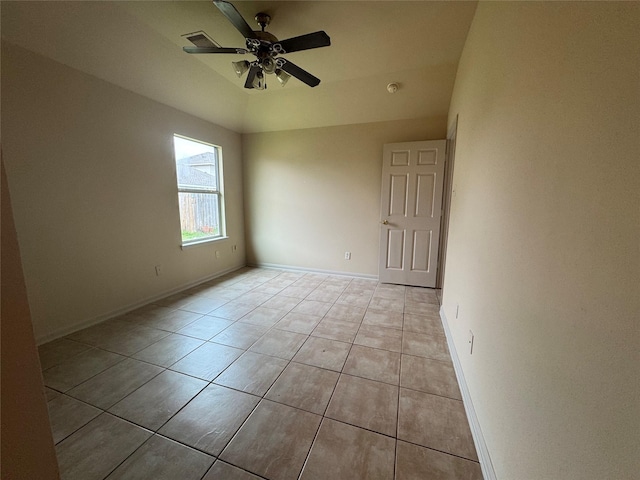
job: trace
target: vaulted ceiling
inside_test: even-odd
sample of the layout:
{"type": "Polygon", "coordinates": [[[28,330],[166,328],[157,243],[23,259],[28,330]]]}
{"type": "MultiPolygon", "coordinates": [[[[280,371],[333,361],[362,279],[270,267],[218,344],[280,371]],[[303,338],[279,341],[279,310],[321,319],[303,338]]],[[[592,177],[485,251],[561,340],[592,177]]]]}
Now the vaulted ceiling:
{"type": "Polygon", "coordinates": [[[267,76],[268,90],[261,91],[244,89],[244,79],[237,78],[231,67],[231,61],[254,58],[248,55],[188,55],[181,48],[192,45],[181,35],[202,30],[224,47],[244,47],[244,38],[210,1],[136,1],[128,2],[4,1],[0,4],[2,20],[2,39],[142,95],[239,132],[270,131],[405,119],[443,116],[447,114],[458,62],[477,2],[437,1],[234,1],[234,5],[251,26],[259,29],[253,18],[257,12],[267,12],[272,18],[268,30],[280,40],[324,29],[331,38],[331,46],[287,54],[287,58],[321,79],[320,85],[312,88],[293,78],[282,88],[273,76],[267,76]],[[401,87],[395,94],[388,93],[386,87],[392,81],[401,87]]]}

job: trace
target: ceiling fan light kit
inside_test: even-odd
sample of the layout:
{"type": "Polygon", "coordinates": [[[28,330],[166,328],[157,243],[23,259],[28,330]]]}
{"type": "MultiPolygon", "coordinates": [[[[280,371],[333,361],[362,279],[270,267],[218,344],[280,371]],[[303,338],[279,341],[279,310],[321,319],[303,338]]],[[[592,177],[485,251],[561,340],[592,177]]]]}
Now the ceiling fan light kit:
{"type": "Polygon", "coordinates": [[[221,12],[243,36],[245,40],[246,48],[229,48],[221,47],[212,42],[208,43],[200,38],[198,43],[194,42],[195,47],[182,47],[185,52],[191,54],[253,54],[257,59],[251,62],[245,60],[231,63],[236,74],[241,77],[248,71],[244,87],[248,89],[266,90],[265,74],[274,74],[281,86],[285,85],[291,76],[312,87],[316,86],[321,82],[318,78],[279,55],[299,51],[323,47],[330,45],[330,38],[324,31],[320,31],[299,36],[280,41],[272,34],[264,30],[271,22],[271,16],[262,12],[256,14],[255,20],[262,29],[254,32],[233,5],[225,0],[213,0],[214,4],[221,12]]]}
{"type": "Polygon", "coordinates": [[[236,74],[239,78],[242,77],[243,74],[248,71],[250,67],[250,63],[248,61],[244,60],[242,61],[236,62],[232,62],[233,67],[236,74]]]}
{"type": "Polygon", "coordinates": [[[280,82],[281,86],[284,86],[288,81],[291,76],[282,70],[278,69],[275,71],[275,75],[278,81],[280,82]]]}

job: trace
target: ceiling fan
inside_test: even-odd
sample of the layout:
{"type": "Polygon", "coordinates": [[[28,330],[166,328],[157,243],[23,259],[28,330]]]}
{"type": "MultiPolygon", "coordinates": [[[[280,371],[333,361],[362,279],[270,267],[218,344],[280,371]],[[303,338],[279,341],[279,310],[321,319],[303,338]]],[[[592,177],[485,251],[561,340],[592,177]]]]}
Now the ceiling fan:
{"type": "Polygon", "coordinates": [[[254,17],[262,31],[254,31],[231,3],[223,0],[213,0],[214,4],[242,35],[246,41],[246,48],[226,48],[218,46],[203,35],[200,35],[197,42],[192,40],[196,47],[183,47],[184,52],[192,54],[254,54],[257,59],[250,62],[246,60],[232,63],[236,74],[240,77],[248,71],[244,87],[250,89],[266,90],[265,74],[274,74],[282,86],[293,76],[311,87],[317,86],[320,82],[318,78],[279,55],[299,51],[328,46],[330,45],[330,38],[324,31],[320,31],[299,36],[280,41],[272,34],[265,31],[265,27],[269,25],[271,18],[267,13],[259,13],[254,17]]]}

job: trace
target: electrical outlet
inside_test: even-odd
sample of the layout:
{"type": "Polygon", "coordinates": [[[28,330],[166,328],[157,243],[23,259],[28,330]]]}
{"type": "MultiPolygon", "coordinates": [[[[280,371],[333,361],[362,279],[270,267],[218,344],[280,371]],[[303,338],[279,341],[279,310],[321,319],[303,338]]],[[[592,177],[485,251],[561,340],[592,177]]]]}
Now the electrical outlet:
{"type": "Polygon", "coordinates": [[[160,276],[162,272],[162,265],[156,265],[155,268],[156,276],[160,276]]]}
{"type": "Polygon", "coordinates": [[[215,258],[220,258],[220,251],[215,251],[215,258]]]}
{"type": "Polygon", "coordinates": [[[350,260],[351,258],[351,252],[345,252],[345,255],[344,256],[345,260],[350,260]]]}
{"type": "Polygon", "coordinates": [[[469,342],[468,340],[469,346],[469,350],[471,356],[473,353],[474,339],[474,335],[472,331],[470,329],[469,334],[469,342]]]}

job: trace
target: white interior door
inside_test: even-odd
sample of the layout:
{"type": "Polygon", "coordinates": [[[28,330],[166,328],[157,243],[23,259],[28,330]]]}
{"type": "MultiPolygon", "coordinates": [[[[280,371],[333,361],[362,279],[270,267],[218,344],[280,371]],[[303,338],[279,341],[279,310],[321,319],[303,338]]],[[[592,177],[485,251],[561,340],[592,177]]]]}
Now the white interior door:
{"type": "Polygon", "coordinates": [[[384,145],[383,156],[379,271],[380,282],[429,287],[435,287],[436,283],[440,230],[446,140],[429,141],[388,144],[384,145]]]}

